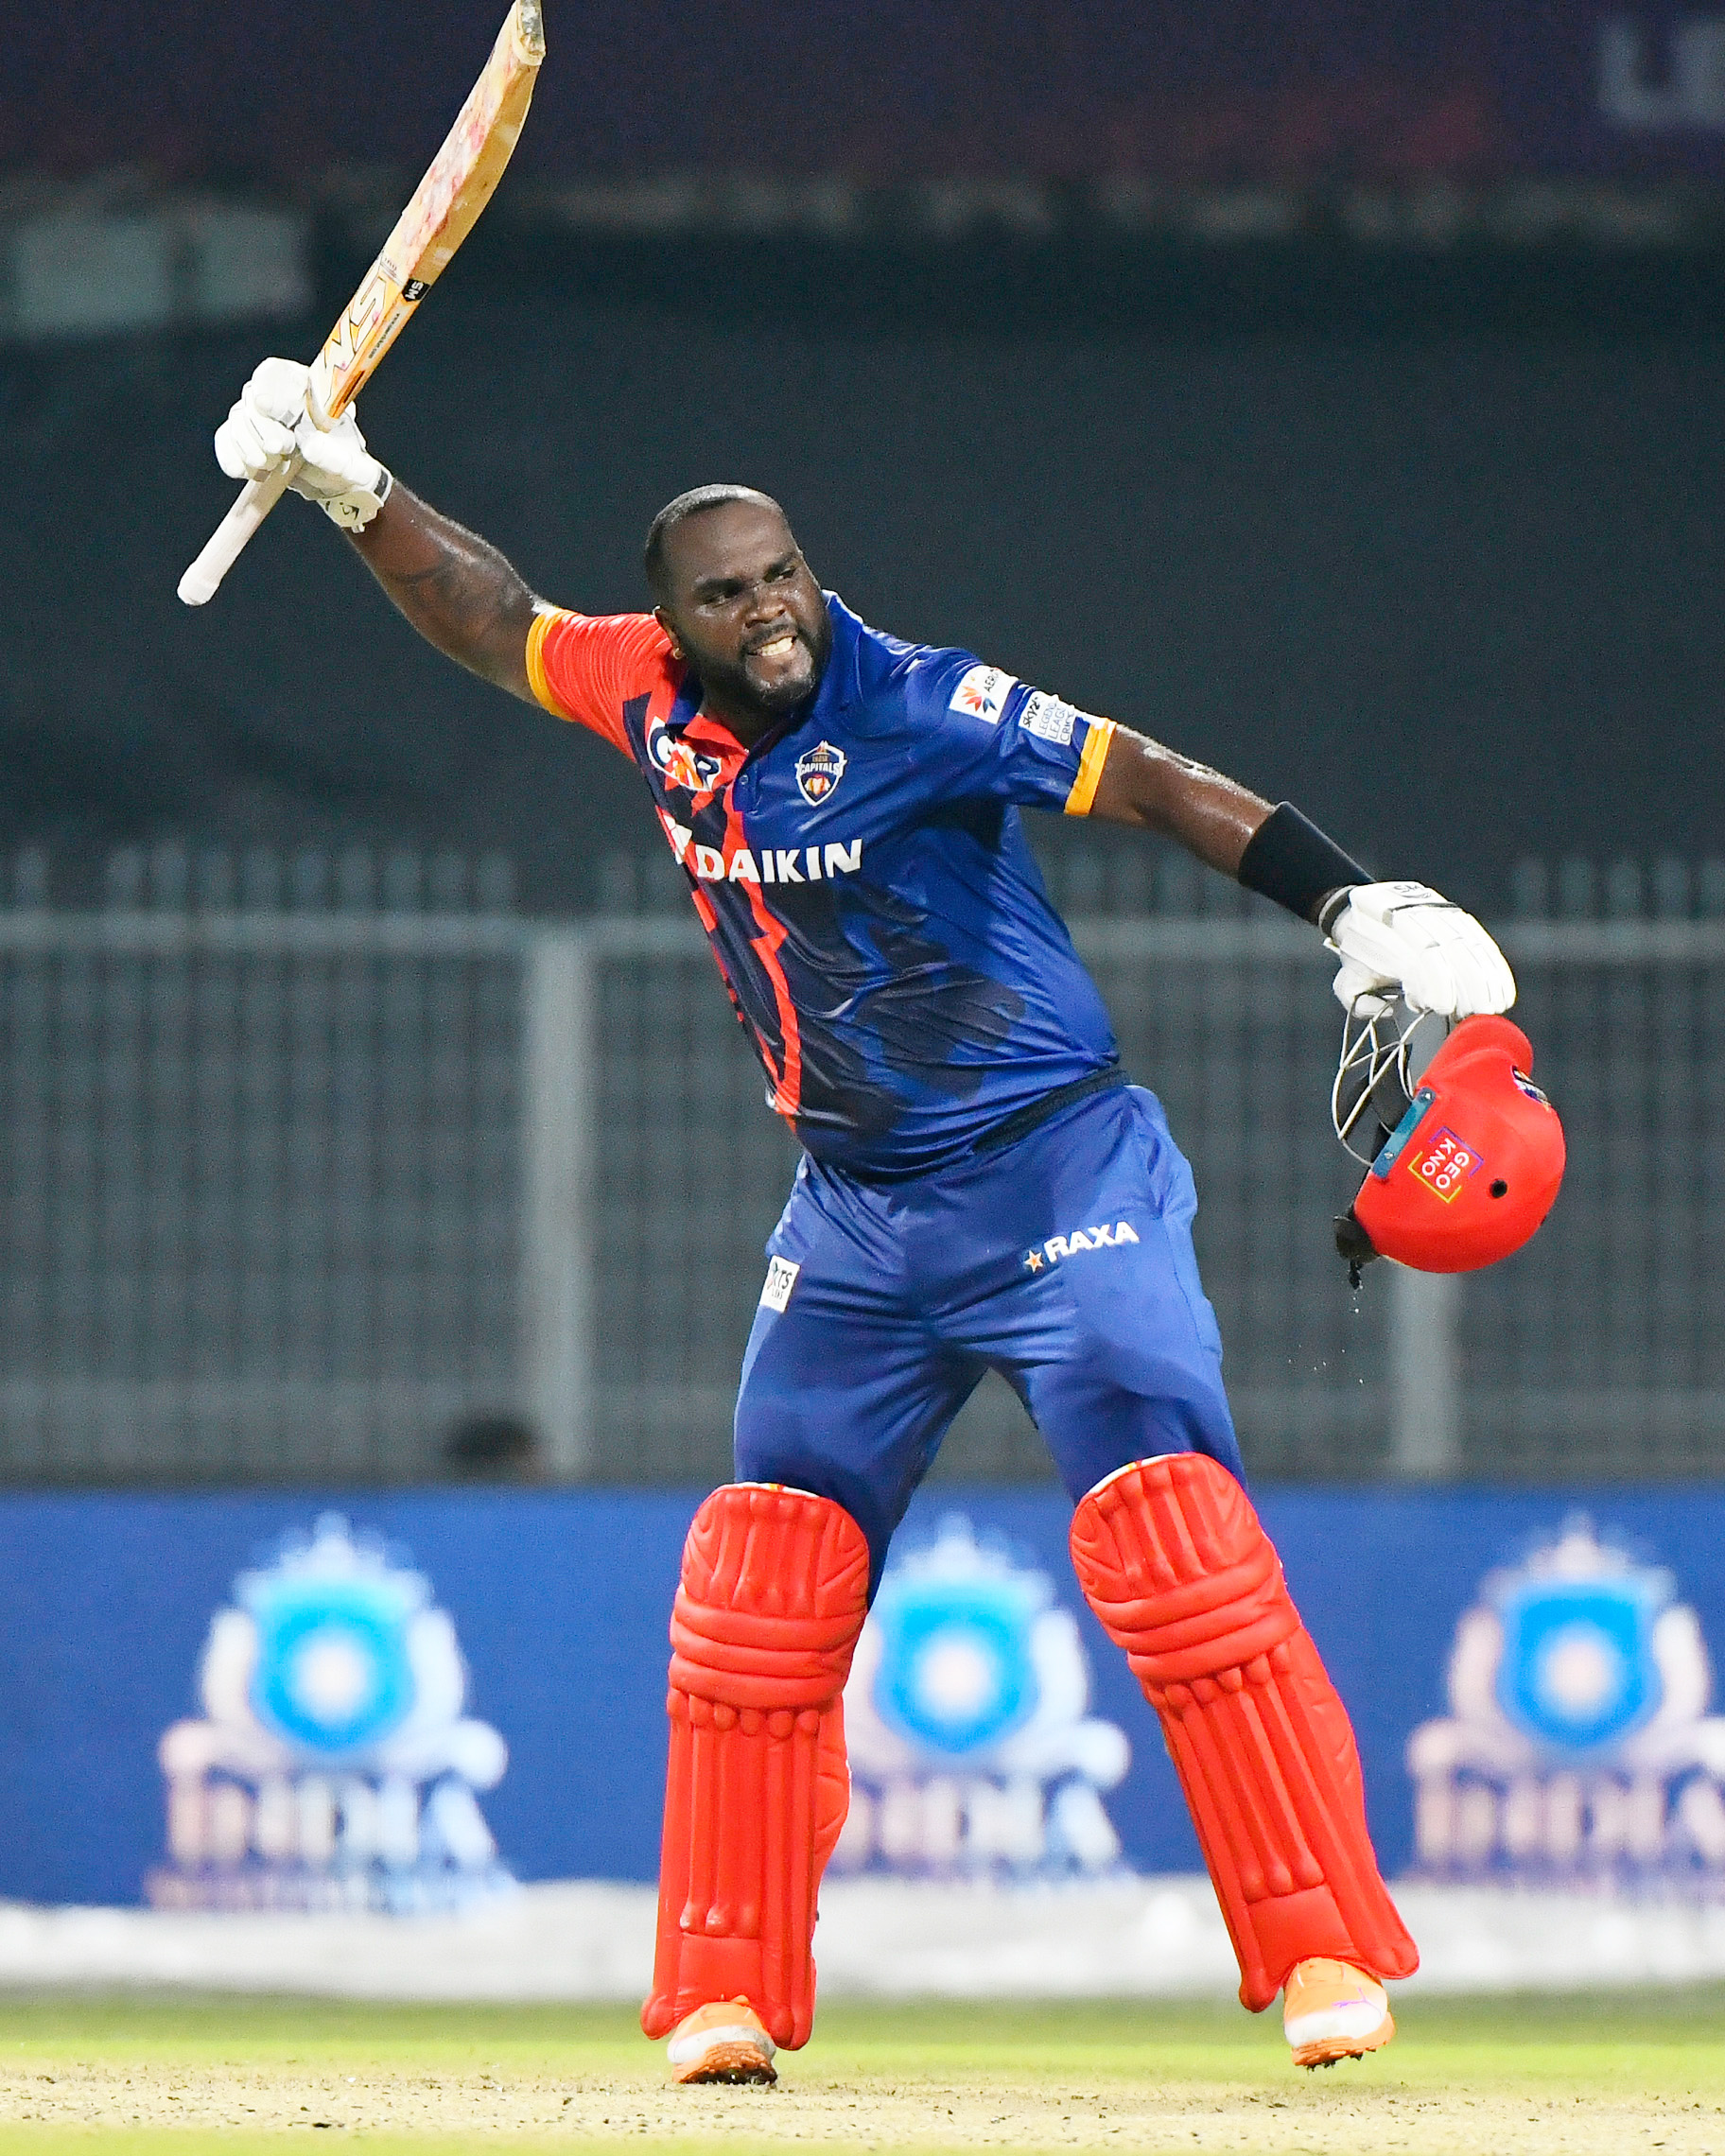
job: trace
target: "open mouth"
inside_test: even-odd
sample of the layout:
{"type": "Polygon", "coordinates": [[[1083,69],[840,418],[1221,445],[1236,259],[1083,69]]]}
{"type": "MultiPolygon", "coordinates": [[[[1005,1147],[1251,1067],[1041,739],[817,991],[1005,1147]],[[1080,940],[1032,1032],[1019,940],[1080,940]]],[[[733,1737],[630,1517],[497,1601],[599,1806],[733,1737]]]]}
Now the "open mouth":
{"type": "Polygon", "coordinates": [[[770,638],[750,647],[747,656],[778,661],[789,656],[799,640],[794,631],[788,630],[776,634],[770,638]]]}

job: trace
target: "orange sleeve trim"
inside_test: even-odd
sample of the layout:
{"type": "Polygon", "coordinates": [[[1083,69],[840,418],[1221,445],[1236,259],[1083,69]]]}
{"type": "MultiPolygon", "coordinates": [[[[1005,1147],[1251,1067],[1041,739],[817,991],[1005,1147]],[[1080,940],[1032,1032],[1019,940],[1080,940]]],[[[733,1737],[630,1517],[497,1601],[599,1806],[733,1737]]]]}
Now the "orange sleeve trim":
{"type": "Polygon", "coordinates": [[[549,610],[536,613],[528,632],[525,658],[527,675],[533,696],[542,706],[557,717],[569,721],[572,716],[558,700],[550,685],[546,668],[544,649],[546,639],[553,624],[565,617],[562,610],[549,610]]]}
{"type": "Polygon", "coordinates": [[[1089,722],[1086,739],[1077,773],[1064,806],[1064,813],[1084,816],[1089,813],[1115,732],[1114,722],[1106,719],[1093,719],[1089,722]]]}

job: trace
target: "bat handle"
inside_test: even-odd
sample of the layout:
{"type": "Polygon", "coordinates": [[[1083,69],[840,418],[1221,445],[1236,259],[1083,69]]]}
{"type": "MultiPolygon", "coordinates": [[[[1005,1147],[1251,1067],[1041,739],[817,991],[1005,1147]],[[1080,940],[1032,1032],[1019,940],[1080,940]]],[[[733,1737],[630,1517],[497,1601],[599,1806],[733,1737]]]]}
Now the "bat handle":
{"type": "Polygon", "coordinates": [[[189,606],[205,604],[214,595],[225,576],[288,487],[293,466],[286,464],[264,479],[248,481],[213,534],[180,580],[177,596],[189,606]]]}

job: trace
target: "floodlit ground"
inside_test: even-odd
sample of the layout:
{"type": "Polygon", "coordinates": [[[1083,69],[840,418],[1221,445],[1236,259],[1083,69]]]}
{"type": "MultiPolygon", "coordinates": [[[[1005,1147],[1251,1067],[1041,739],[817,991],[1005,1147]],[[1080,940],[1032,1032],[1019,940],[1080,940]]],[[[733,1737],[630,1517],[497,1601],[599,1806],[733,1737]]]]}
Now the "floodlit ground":
{"type": "Polygon", "coordinates": [[[837,2142],[895,2150],[1126,2147],[1147,2156],[1199,2150],[1348,2152],[1348,2156],[1505,2156],[1508,2151],[1725,2152],[1725,1988],[1602,1997],[1404,2001],[1401,2040],[1381,2058],[1309,2077],[1289,2067],[1275,2020],[1206,2005],[835,2005],[775,2091],[670,2091],[626,2010],[611,2008],[394,2006],[253,1998],[66,1995],[0,1999],[0,2154],[104,2149],[246,2156],[327,2133],[381,2150],[546,2149],[626,2141],[635,2148],[774,2148],[792,2142],[837,2142]]]}

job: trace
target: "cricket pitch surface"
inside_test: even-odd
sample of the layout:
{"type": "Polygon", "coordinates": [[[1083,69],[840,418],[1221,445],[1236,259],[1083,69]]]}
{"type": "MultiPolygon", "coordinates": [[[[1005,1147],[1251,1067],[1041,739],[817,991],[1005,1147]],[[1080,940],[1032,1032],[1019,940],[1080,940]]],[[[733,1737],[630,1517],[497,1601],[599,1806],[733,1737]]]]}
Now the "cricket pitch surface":
{"type": "Polygon", "coordinates": [[[1128,2148],[1146,2156],[1210,2150],[1458,2156],[1548,2150],[1622,2156],[1651,2149],[1725,2155],[1725,1986],[1677,1991],[1398,2000],[1399,2040],[1378,2057],[1308,2076],[1289,2065],[1277,2021],[1210,2002],[834,2003],[806,2051],[784,2058],[777,2090],[671,2089],[626,2008],[589,2006],[407,2005],[157,1992],[0,1996],[0,2153],[108,2148],[230,2156],[305,2145],[315,2134],[383,2150],[556,2149],[625,2142],[636,2149],[769,2149],[812,2142],[892,2150],[1128,2148]]]}

